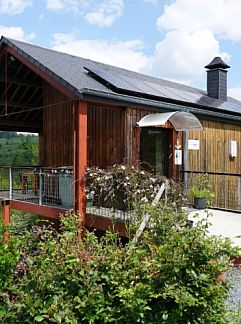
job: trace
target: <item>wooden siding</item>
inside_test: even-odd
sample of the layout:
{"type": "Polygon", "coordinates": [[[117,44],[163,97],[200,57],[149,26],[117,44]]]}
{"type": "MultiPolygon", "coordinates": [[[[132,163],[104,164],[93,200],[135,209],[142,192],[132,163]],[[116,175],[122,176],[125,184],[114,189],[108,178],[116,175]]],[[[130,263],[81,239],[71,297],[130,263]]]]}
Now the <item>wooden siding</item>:
{"type": "Polygon", "coordinates": [[[127,163],[133,164],[134,165],[138,163],[140,159],[140,129],[134,127],[137,122],[142,118],[147,115],[153,113],[157,112],[156,111],[144,109],[136,108],[128,108],[126,114],[126,131],[127,129],[125,142],[126,148],[126,157],[127,163]]]}
{"type": "Polygon", "coordinates": [[[197,171],[210,173],[209,176],[216,194],[214,205],[218,207],[232,209],[240,209],[241,205],[241,125],[230,124],[228,123],[211,120],[200,120],[205,130],[200,132],[195,131],[189,132],[188,139],[196,139],[200,141],[200,150],[188,150],[188,163],[186,167],[189,171],[197,171]],[[237,141],[238,154],[236,158],[230,158],[229,151],[230,140],[237,141]]]}
{"type": "Polygon", "coordinates": [[[112,108],[94,105],[89,105],[88,108],[88,154],[88,164],[92,166],[96,166],[104,168],[112,165],[116,163],[122,163],[125,159],[125,138],[126,134],[125,127],[125,108],[112,108]]]}
{"type": "MultiPolygon", "coordinates": [[[[128,108],[126,114],[126,139],[125,137],[126,143],[126,157],[127,163],[132,164],[137,166],[140,161],[140,128],[136,128],[135,125],[140,119],[149,114],[160,113],[160,111],[152,110],[148,109],[132,108],[128,108]]],[[[164,127],[165,128],[169,128],[174,131],[170,131],[168,141],[169,145],[168,149],[167,166],[167,176],[174,179],[179,179],[178,170],[181,168],[174,165],[174,147],[176,143],[177,133],[173,128],[174,127],[168,121],[164,127]]],[[[180,135],[180,141],[182,140],[182,136],[180,135]]]]}
{"type": "Polygon", "coordinates": [[[73,165],[73,119],[72,114],[74,102],[69,99],[47,83],[44,83],[43,92],[43,104],[45,107],[43,111],[43,131],[40,137],[40,164],[44,166],[51,166],[55,167],[73,165]]]}

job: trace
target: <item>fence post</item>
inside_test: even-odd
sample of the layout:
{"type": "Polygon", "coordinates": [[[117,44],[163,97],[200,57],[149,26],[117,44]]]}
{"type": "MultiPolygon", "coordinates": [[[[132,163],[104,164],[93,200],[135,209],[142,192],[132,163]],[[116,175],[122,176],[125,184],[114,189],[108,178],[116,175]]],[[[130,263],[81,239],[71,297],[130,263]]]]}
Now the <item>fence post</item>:
{"type": "Polygon", "coordinates": [[[43,195],[42,188],[43,190],[42,186],[43,188],[42,183],[43,185],[42,176],[42,170],[40,167],[39,172],[39,205],[42,205],[42,193],[43,195]]]}
{"type": "MultiPolygon", "coordinates": [[[[4,226],[9,226],[10,224],[10,200],[2,198],[1,202],[2,212],[2,221],[4,226]]],[[[5,230],[3,234],[3,241],[9,241],[9,230],[5,230]]]]}
{"type": "Polygon", "coordinates": [[[10,201],[12,199],[13,189],[13,184],[12,173],[12,169],[13,168],[9,167],[9,197],[10,201]]]}

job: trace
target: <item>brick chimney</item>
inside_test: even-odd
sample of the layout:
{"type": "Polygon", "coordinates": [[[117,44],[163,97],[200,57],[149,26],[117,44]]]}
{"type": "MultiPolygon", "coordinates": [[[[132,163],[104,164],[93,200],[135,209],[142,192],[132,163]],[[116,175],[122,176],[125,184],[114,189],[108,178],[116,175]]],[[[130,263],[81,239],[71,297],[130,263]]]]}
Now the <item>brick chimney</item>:
{"type": "Polygon", "coordinates": [[[223,62],[223,60],[219,57],[215,57],[209,64],[204,67],[209,70],[207,70],[207,90],[208,96],[217,99],[224,101],[227,101],[227,71],[226,69],[230,68],[230,66],[223,62]]]}

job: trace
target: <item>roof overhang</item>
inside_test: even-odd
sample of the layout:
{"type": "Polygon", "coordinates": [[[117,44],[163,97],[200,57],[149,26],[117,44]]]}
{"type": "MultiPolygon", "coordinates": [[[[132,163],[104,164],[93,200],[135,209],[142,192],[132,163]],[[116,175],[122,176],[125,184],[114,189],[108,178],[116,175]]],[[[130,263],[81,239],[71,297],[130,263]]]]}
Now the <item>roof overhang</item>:
{"type": "Polygon", "coordinates": [[[168,120],[171,124],[172,124],[176,131],[200,130],[204,130],[200,122],[196,116],[188,112],[175,111],[175,112],[160,113],[147,115],[140,120],[136,125],[139,127],[160,127],[165,125],[168,120]]]}

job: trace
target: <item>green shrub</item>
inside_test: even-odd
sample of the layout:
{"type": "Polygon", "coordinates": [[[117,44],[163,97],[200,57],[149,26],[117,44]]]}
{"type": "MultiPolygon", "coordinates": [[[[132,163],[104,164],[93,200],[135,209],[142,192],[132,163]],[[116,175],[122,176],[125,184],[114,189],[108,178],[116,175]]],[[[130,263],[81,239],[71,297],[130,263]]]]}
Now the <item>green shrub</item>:
{"type": "Polygon", "coordinates": [[[188,191],[188,196],[192,197],[193,198],[206,198],[209,206],[215,196],[213,189],[208,177],[208,174],[204,173],[206,174],[199,174],[195,175],[193,182],[188,191]]]}
{"type": "Polygon", "coordinates": [[[4,283],[1,287],[0,314],[0,322],[5,323],[150,323],[226,323],[225,301],[228,293],[228,283],[215,280],[219,273],[229,267],[228,258],[238,252],[230,246],[230,241],[213,236],[207,237],[208,221],[201,221],[193,228],[187,227],[187,215],[182,211],[160,206],[146,206],[145,211],[151,215],[150,230],[145,232],[137,246],[130,243],[123,245],[118,235],[109,232],[100,238],[95,237],[95,233],[86,232],[85,240],[79,240],[78,216],[67,214],[61,218],[61,230],[57,232],[49,226],[34,226],[19,237],[13,233],[10,246],[2,243],[0,250],[4,248],[6,252],[1,256],[11,263],[4,283]],[[9,253],[14,251],[15,259],[9,253]]]}

